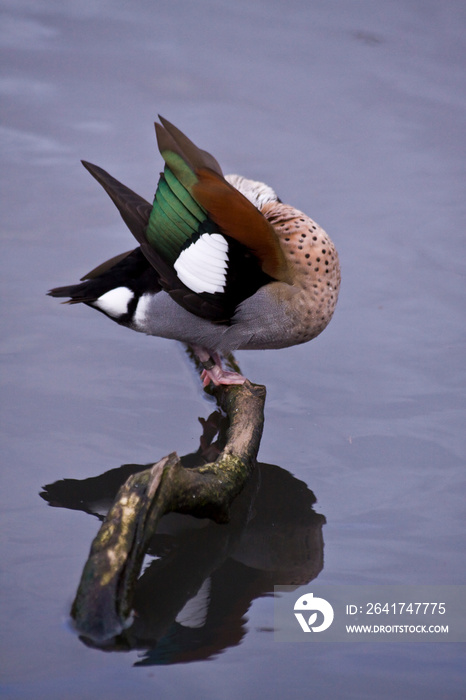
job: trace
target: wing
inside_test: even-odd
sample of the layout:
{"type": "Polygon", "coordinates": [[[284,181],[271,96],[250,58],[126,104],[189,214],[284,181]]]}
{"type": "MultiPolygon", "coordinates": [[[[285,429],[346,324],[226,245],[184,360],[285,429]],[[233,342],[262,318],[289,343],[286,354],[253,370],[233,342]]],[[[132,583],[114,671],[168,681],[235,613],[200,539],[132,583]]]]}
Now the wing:
{"type": "Polygon", "coordinates": [[[85,166],[104,188],[117,206],[122,217],[139,243],[146,258],[158,273],[161,286],[182,306],[190,312],[218,323],[228,323],[238,305],[270,280],[290,281],[288,267],[273,227],[253,204],[225,180],[217,161],[208,153],[198,148],[181,131],[160,117],[161,124],[155,125],[159,149],[165,162],[152,206],[98,167],[86,162],[85,166]]]}

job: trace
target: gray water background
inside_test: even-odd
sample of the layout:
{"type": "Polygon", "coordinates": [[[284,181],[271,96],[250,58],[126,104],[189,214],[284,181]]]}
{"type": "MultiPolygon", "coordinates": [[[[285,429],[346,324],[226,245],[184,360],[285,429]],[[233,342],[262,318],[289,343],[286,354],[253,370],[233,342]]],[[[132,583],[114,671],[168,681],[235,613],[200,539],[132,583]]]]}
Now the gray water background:
{"type": "Polygon", "coordinates": [[[69,626],[68,612],[98,521],[88,513],[49,506],[39,496],[42,486],[67,478],[83,480],[128,463],[149,463],[175,449],[182,455],[197,449],[200,417],[211,412],[183,352],[175,343],[131,333],[85,307],[64,307],[44,294],[52,286],[74,282],[96,264],[134,245],[110,201],[79,163],[82,158],[100,165],[147,199],[152,197],[161,167],[152,124],[160,112],[217,157],[225,170],[270,183],[282,199],[307,212],[331,234],[341,256],[343,283],[337,311],[326,332],[310,344],[282,351],[238,353],[243,373],[268,389],[265,429],[259,457],[304,481],[317,497],[316,512],[324,515],[324,566],[318,584],[464,584],[465,382],[465,48],[466,10],[461,0],[296,0],[174,1],[125,0],[2,0],[2,102],[2,509],[1,656],[3,697],[11,698],[274,698],[464,698],[464,646],[441,644],[282,645],[273,640],[273,601],[269,595],[255,599],[249,610],[241,643],[207,659],[187,663],[136,666],[144,652],[107,653],[84,646],[69,626]]]}

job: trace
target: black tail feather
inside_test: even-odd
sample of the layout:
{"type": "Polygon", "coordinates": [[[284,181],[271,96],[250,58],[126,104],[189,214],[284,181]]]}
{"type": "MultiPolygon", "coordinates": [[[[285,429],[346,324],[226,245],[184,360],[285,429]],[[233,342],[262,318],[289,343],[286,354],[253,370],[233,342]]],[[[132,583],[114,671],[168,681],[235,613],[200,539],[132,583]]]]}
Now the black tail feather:
{"type": "Polygon", "coordinates": [[[60,298],[71,297],[62,303],[68,304],[85,303],[89,303],[94,301],[99,297],[94,294],[89,294],[89,289],[85,289],[89,286],[86,282],[79,284],[53,288],[47,292],[48,295],[53,297],[60,298]]]}
{"type": "Polygon", "coordinates": [[[115,257],[100,265],[83,278],[82,283],[53,288],[47,294],[58,298],[69,297],[68,301],[64,302],[69,304],[82,303],[92,304],[102,295],[111,290],[121,286],[129,287],[136,293],[152,292],[156,293],[161,289],[157,272],[149,263],[139,247],[132,251],[115,257]]]}

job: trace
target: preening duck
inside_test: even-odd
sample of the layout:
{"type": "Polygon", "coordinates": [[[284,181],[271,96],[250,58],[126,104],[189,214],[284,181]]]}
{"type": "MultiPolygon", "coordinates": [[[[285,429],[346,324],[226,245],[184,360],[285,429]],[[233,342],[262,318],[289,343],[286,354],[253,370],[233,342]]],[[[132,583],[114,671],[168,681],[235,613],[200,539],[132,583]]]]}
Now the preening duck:
{"type": "Polygon", "coordinates": [[[246,377],[222,368],[222,357],[237,349],[278,349],[309,341],[322,332],[333,316],[340,285],[340,270],[337,252],[327,233],[308,216],[281,201],[270,186],[236,175],[224,175],[216,159],[193,144],[179,129],[160,116],[160,123],[155,124],[158,146],[165,164],[152,205],[99,167],[83,161],[85,167],[102,186],[116,205],[124,221],[139,244],[137,248],[108,260],[83,277],[81,283],[52,289],[49,294],[54,297],[69,297],[68,304],[84,303],[98,310],[116,322],[139,332],[184,342],[191,346],[202,364],[204,384],[241,384],[246,377]]]}

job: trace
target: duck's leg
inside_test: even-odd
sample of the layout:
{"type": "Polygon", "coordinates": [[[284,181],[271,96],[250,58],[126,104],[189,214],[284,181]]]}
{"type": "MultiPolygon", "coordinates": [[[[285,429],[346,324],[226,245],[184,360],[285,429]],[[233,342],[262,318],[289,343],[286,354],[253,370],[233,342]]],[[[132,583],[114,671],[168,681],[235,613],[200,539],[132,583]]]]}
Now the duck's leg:
{"type": "Polygon", "coordinates": [[[201,378],[204,386],[208,386],[211,380],[216,386],[223,385],[242,384],[246,381],[246,377],[236,372],[225,370],[222,365],[222,360],[219,354],[215,352],[211,354],[204,348],[193,344],[191,347],[204,368],[201,374],[201,378]]]}

